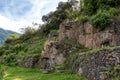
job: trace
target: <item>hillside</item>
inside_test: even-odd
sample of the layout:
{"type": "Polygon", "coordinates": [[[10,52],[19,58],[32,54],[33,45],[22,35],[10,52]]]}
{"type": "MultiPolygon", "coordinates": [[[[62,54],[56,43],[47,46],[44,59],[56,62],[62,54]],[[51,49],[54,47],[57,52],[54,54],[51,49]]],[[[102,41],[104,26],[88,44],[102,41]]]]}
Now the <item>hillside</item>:
{"type": "Polygon", "coordinates": [[[7,37],[11,34],[17,33],[9,30],[5,30],[1,28],[0,29],[0,44],[3,44],[7,37]]]}
{"type": "Polygon", "coordinates": [[[17,37],[13,37],[9,38],[6,40],[4,45],[0,47],[0,51],[1,75],[3,79],[12,80],[16,79],[23,80],[29,80],[34,78],[36,80],[119,80],[120,78],[120,22],[120,1],[118,0],[109,0],[111,1],[101,0],[96,1],[94,0],[81,0],[81,2],[78,0],[76,1],[70,0],[67,2],[60,2],[57,7],[56,11],[55,11],[43,16],[42,19],[45,23],[41,25],[40,26],[36,31],[34,28],[29,27],[24,29],[24,33],[21,36],[17,37]],[[33,76],[31,79],[31,74],[33,74],[33,76]],[[3,75],[2,73],[3,70],[3,75]]]}

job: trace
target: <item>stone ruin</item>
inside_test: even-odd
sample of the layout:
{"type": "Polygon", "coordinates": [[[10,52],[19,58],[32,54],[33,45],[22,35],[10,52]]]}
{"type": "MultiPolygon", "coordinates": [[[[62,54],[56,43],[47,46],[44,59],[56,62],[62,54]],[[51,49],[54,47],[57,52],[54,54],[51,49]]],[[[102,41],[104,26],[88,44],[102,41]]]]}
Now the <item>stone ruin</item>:
{"type": "Polygon", "coordinates": [[[63,52],[64,52],[62,49],[62,45],[61,45],[57,42],[51,41],[49,40],[45,43],[44,48],[41,54],[41,68],[43,69],[43,73],[46,73],[52,71],[54,68],[55,70],[55,65],[59,65],[63,63],[64,63],[65,59],[65,56],[63,52]]]}
{"type": "Polygon", "coordinates": [[[85,47],[91,49],[104,47],[102,46],[120,46],[120,21],[114,20],[113,21],[115,22],[113,22],[102,31],[100,31],[96,29],[92,26],[90,22],[87,22],[81,25],[77,22],[65,22],[60,25],[60,29],[59,38],[60,42],[62,42],[66,39],[69,39],[77,41],[79,43],[85,47]]]}
{"type": "MultiPolygon", "coordinates": [[[[58,41],[53,41],[50,39],[45,43],[44,48],[41,54],[41,68],[43,69],[43,73],[47,73],[51,71],[55,68],[55,65],[59,65],[64,64],[64,63],[67,58],[68,55],[69,57],[69,51],[70,53],[71,49],[66,47],[66,44],[65,46],[64,42],[66,39],[69,40],[73,40],[80,44],[86,48],[90,49],[101,48],[105,46],[120,46],[120,21],[114,20],[113,21],[115,22],[113,22],[102,31],[100,31],[96,29],[92,26],[90,22],[86,22],[86,23],[80,25],[78,22],[66,22],[68,21],[63,22],[60,26],[58,38],[58,41]]],[[[72,64],[73,66],[75,65],[73,64],[72,64]]]]}

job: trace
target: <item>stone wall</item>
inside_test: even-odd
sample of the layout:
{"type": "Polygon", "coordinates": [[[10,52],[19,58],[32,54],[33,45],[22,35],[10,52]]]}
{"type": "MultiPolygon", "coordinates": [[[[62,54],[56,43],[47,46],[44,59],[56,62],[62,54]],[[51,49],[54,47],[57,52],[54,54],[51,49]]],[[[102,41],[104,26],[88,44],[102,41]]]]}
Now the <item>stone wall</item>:
{"type": "Polygon", "coordinates": [[[89,80],[114,80],[116,78],[120,79],[120,48],[117,48],[113,49],[108,49],[95,52],[84,54],[76,57],[72,62],[73,62],[71,68],[71,69],[76,72],[80,75],[81,75],[85,77],[89,80]]]}
{"type": "Polygon", "coordinates": [[[17,59],[18,66],[24,67],[27,68],[33,68],[40,67],[40,56],[36,55],[34,56],[28,56],[21,58],[17,59]]]}

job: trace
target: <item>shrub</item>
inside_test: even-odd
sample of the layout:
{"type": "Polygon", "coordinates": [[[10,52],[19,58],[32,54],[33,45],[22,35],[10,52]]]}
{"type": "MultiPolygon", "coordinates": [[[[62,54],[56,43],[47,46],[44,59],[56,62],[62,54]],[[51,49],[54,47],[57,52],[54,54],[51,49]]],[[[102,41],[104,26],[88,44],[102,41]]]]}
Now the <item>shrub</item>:
{"type": "Polygon", "coordinates": [[[26,49],[27,49],[25,44],[16,44],[13,48],[13,52],[17,54],[21,51],[26,51],[26,49]]]}
{"type": "Polygon", "coordinates": [[[13,34],[9,35],[5,41],[5,44],[9,44],[13,42],[17,39],[18,39],[20,35],[18,34],[13,34]]]}
{"type": "Polygon", "coordinates": [[[100,11],[95,15],[93,16],[91,20],[93,27],[97,29],[102,30],[111,23],[111,21],[109,17],[110,17],[109,14],[108,14],[104,12],[100,11]]]}
{"type": "Polygon", "coordinates": [[[80,23],[84,23],[88,21],[89,21],[89,17],[87,16],[81,16],[80,14],[79,18],[78,16],[76,20],[80,22],[80,23]]]}
{"type": "Polygon", "coordinates": [[[17,65],[15,64],[18,62],[16,62],[14,54],[8,54],[10,55],[6,55],[2,56],[4,57],[4,64],[8,65],[9,66],[17,65]]]}
{"type": "Polygon", "coordinates": [[[81,4],[82,4],[81,8],[84,13],[84,14],[91,15],[95,14],[99,9],[104,9],[104,10],[110,7],[119,7],[120,5],[120,0],[81,0],[81,4]]]}
{"type": "Polygon", "coordinates": [[[20,36],[20,40],[23,41],[23,42],[28,40],[34,36],[35,29],[31,27],[26,27],[28,28],[21,28],[21,32],[24,33],[20,36]]]}
{"type": "Polygon", "coordinates": [[[0,56],[4,54],[8,54],[11,53],[12,48],[8,45],[4,46],[4,45],[0,47],[0,56]]]}
{"type": "Polygon", "coordinates": [[[108,10],[108,14],[111,16],[113,16],[117,15],[118,11],[116,8],[111,8],[108,10]]]}
{"type": "Polygon", "coordinates": [[[3,70],[1,64],[0,65],[0,80],[3,80],[3,70]]]}

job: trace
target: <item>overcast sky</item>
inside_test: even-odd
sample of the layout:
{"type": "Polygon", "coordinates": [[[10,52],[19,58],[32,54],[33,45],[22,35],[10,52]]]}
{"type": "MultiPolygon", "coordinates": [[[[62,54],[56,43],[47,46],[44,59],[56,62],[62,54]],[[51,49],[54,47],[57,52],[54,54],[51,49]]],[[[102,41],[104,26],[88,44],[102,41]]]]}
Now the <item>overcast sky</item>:
{"type": "Polygon", "coordinates": [[[42,15],[44,15],[50,12],[50,11],[54,11],[55,10],[57,6],[60,1],[64,1],[64,2],[68,0],[0,0],[0,27],[8,30],[12,30],[18,32],[20,32],[20,28],[26,27],[28,26],[32,26],[30,25],[34,22],[38,23],[42,23],[41,19],[42,15]]]}

